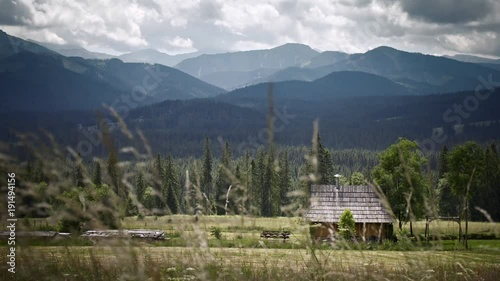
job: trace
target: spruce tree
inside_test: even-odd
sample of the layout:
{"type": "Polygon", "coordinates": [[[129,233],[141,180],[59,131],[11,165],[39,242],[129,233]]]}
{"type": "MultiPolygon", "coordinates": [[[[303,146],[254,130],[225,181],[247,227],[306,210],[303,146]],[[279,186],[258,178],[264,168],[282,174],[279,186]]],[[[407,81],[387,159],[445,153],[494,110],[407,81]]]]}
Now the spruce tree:
{"type": "Polygon", "coordinates": [[[318,146],[318,173],[320,177],[319,184],[334,184],[335,182],[334,176],[335,172],[334,173],[333,167],[332,156],[330,152],[321,142],[321,139],[318,133],[317,138],[319,139],[317,140],[318,146]]]}
{"type": "Polygon", "coordinates": [[[27,173],[26,177],[28,181],[32,181],[33,179],[33,164],[30,157],[27,161],[26,172],[27,173]]]}
{"type": "Polygon", "coordinates": [[[265,156],[262,147],[259,147],[257,152],[256,159],[251,161],[251,170],[252,178],[251,188],[249,192],[250,194],[251,206],[260,213],[262,206],[262,196],[261,196],[263,189],[264,184],[265,166],[264,159],[265,161],[265,156]]]}
{"type": "Polygon", "coordinates": [[[100,187],[102,185],[102,181],[101,170],[100,163],[96,161],[94,165],[94,171],[92,181],[96,187],[100,187]]]}
{"type": "Polygon", "coordinates": [[[231,184],[231,180],[229,176],[231,161],[231,150],[230,146],[228,142],[226,142],[224,148],[223,155],[218,170],[217,174],[216,187],[216,196],[215,200],[216,204],[216,211],[218,215],[222,215],[226,213],[225,205],[226,203],[226,197],[228,189],[231,184]]]}
{"type": "Polygon", "coordinates": [[[155,206],[160,209],[162,209],[166,206],[165,201],[165,195],[167,194],[166,190],[166,186],[164,176],[164,171],[163,162],[160,154],[158,153],[155,160],[154,165],[154,182],[153,187],[155,195],[156,193],[155,200],[155,206]]]}
{"type": "Polygon", "coordinates": [[[178,182],[176,175],[176,172],[174,166],[173,161],[170,155],[169,155],[166,162],[165,169],[165,173],[164,178],[165,182],[164,186],[165,186],[164,194],[164,198],[166,198],[166,204],[171,213],[175,214],[179,213],[179,201],[177,196],[178,182]]]}
{"type": "Polygon", "coordinates": [[[145,186],[143,173],[140,170],[136,175],[135,187],[135,191],[138,201],[144,204],[143,198],[144,200],[144,195],[146,188],[145,186]]]}
{"type": "Polygon", "coordinates": [[[209,198],[210,201],[213,196],[213,190],[212,167],[212,157],[210,147],[210,141],[207,137],[205,140],[203,156],[202,172],[201,187],[202,192],[209,198]]]}
{"type": "Polygon", "coordinates": [[[269,149],[267,157],[266,162],[265,168],[264,183],[262,187],[262,196],[261,215],[266,217],[270,217],[274,215],[273,201],[274,171],[274,150],[272,146],[269,149]]]}
{"type": "Polygon", "coordinates": [[[84,187],[84,180],[81,165],[81,159],[79,158],[75,164],[74,167],[74,184],[78,187],[84,187]]]}
{"type": "Polygon", "coordinates": [[[119,183],[119,179],[118,172],[119,174],[118,167],[118,159],[114,151],[111,151],[109,154],[107,164],[107,172],[109,177],[111,181],[113,191],[118,195],[118,196],[123,197],[123,195],[120,189],[119,183]]]}
{"type": "MultiPolygon", "coordinates": [[[[290,189],[290,170],[288,160],[288,151],[285,150],[281,157],[280,163],[279,180],[279,196],[277,206],[278,206],[278,210],[281,210],[281,207],[289,205],[290,203],[289,197],[287,195],[290,189]]],[[[283,214],[281,211],[278,213],[283,214]]]]}

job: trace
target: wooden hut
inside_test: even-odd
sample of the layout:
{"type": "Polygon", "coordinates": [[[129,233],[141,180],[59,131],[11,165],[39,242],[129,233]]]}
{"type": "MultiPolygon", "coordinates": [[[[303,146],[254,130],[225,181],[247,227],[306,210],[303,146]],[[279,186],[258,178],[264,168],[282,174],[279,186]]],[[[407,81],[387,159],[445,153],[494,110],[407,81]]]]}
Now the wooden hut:
{"type": "Polygon", "coordinates": [[[392,227],[393,219],[389,213],[381,203],[378,195],[372,187],[368,186],[346,186],[324,185],[313,185],[311,188],[311,202],[310,207],[303,216],[311,222],[311,234],[314,239],[319,240],[333,240],[338,230],[338,222],[341,215],[347,208],[351,211],[355,220],[356,237],[362,240],[375,241],[379,241],[392,235],[392,227]]]}

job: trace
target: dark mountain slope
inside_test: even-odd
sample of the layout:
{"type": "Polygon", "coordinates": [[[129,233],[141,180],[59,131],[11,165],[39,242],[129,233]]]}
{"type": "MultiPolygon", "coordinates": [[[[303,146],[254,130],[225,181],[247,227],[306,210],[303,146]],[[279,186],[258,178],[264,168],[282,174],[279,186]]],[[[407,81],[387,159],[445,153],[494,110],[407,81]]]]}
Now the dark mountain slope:
{"type": "Polygon", "coordinates": [[[349,58],[330,65],[325,66],[312,69],[292,69],[292,71],[286,69],[274,74],[268,79],[271,81],[282,81],[291,79],[295,79],[302,76],[309,80],[313,80],[335,71],[359,71],[366,72],[382,76],[388,78],[406,85],[417,93],[431,93],[450,92],[470,89],[474,89],[480,82],[477,77],[487,77],[491,74],[494,79],[500,80],[500,72],[482,66],[477,64],[462,62],[451,59],[417,53],[412,53],[400,51],[389,47],[380,47],[361,54],[354,54],[349,56],[349,58]]]}
{"type": "Polygon", "coordinates": [[[39,110],[44,111],[67,110],[81,110],[98,108],[105,103],[109,105],[118,103],[129,108],[153,103],[170,99],[188,99],[214,96],[225,91],[199,80],[176,69],[160,65],[152,65],[140,63],[124,63],[118,59],[102,60],[88,60],[77,57],[65,57],[36,44],[19,39],[13,39],[8,35],[0,33],[0,51],[2,51],[0,61],[0,86],[3,90],[0,94],[3,100],[1,109],[11,111],[22,111],[39,110]],[[9,50],[11,40],[18,40],[17,46],[21,46],[15,51],[9,50]]]}

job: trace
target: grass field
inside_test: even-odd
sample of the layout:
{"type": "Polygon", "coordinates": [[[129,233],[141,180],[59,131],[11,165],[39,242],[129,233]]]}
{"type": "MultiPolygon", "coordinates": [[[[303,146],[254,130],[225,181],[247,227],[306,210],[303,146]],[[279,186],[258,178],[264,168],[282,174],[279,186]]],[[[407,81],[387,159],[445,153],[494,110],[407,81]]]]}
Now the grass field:
{"type": "MultiPolygon", "coordinates": [[[[429,242],[405,240],[394,243],[388,241],[381,244],[349,243],[333,246],[327,244],[315,245],[310,242],[308,224],[299,218],[265,218],[230,216],[203,216],[196,220],[193,216],[178,215],[173,216],[137,218],[131,217],[122,220],[122,228],[162,229],[166,231],[171,240],[150,243],[125,240],[105,240],[94,242],[80,238],[72,238],[68,240],[29,242],[18,240],[15,280],[255,280],[497,280],[500,273],[500,240],[469,240],[470,249],[466,251],[458,240],[434,241],[429,242]],[[260,233],[264,230],[288,230],[293,233],[289,241],[260,239],[260,233]],[[209,233],[214,228],[220,228],[222,239],[217,239],[209,233]]],[[[500,224],[471,222],[469,228],[471,233],[485,233],[499,235],[500,224]]],[[[435,221],[431,225],[431,234],[456,234],[458,228],[456,223],[435,221]]],[[[6,262],[7,247],[0,247],[0,280],[9,280],[6,262]]],[[[46,220],[31,220],[31,222],[19,222],[25,229],[50,228],[46,220]]],[[[414,223],[415,234],[423,233],[425,222],[414,223]]]]}

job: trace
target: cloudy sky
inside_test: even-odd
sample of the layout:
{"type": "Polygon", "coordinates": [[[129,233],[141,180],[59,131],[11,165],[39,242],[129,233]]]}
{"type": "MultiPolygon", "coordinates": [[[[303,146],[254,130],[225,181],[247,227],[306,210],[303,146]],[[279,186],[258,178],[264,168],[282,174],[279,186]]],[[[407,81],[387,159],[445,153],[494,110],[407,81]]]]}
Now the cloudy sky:
{"type": "Polygon", "coordinates": [[[496,0],[318,0],[254,0],[250,1],[236,0],[32,0],[0,0],[0,29],[14,35],[39,41],[63,44],[78,44],[90,50],[117,54],[145,48],[153,48],[169,53],[182,53],[195,51],[214,52],[269,48],[289,42],[303,43],[319,50],[337,50],[349,52],[362,52],[381,45],[388,45],[399,49],[434,54],[466,53],[492,57],[500,57],[500,1],[496,0]]]}

